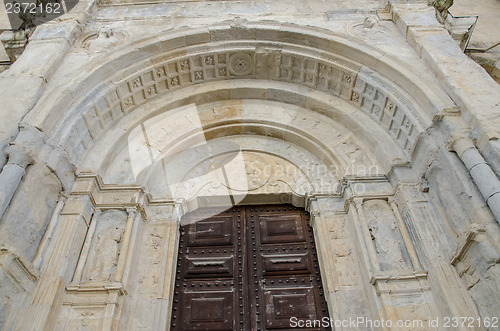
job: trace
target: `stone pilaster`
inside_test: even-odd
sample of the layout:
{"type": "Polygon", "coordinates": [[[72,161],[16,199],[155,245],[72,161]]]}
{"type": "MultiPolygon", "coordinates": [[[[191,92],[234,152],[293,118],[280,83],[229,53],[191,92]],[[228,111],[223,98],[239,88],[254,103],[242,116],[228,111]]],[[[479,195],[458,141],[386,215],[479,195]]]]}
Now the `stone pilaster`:
{"type": "Polygon", "coordinates": [[[42,268],[42,275],[29,301],[25,311],[22,316],[18,316],[14,329],[31,330],[53,329],[59,313],[66,285],[69,284],[77,263],[79,253],[81,249],[93,210],[92,204],[88,196],[71,196],[66,202],[65,206],[62,211],[57,228],[56,228],[52,239],[51,246],[47,253],[46,262],[42,268]]]}
{"type": "MultiPolygon", "coordinates": [[[[359,317],[368,317],[373,318],[375,312],[369,308],[374,302],[367,298],[366,287],[368,283],[367,276],[365,280],[362,275],[367,274],[359,260],[359,248],[355,244],[357,237],[345,209],[344,200],[340,197],[323,197],[310,199],[309,210],[311,214],[311,224],[313,228],[324,289],[328,305],[330,318],[334,320],[341,321],[359,317]]],[[[340,327],[335,330],[349,329],[340,327]]]]}
{"type": "Polygon", "coordinates": [[[446,256],[451,253],[450,240],[443,224],[433,210],[431,205],[421,191],[418,184],[399,184],[395,197],[395,201],[402,212],[404,221],[412,240],[416,245],[416,251],[425,263],[425,267],[429,273],[429,282],[436,301],[436,312],[440,317],[449,316],[460,316],[479,317],[477,309],[470,296],[466,292],[450,262],[450,257],[446,256]]]}
{"type": "Polygon", "coordinates": [[[419,329],[426,329],[426,321],[435,316],[435,303],[434,296],[429,285],[428,274],[421,266],[419,257],[399,209],[394,200],[393,190],[383,178],[361,178],[347,179],[348,185],[346,200],[350,207],[348,212],[352,217],[354,232],[353,242],[357,242],[360,249],[360,258],[365,271],[363,278],[366,288],[366,294],[372,302],[370,306],[379,310],[375,313],[378,319],[391,320],[394,324],[398,320],[420,320],[423,324],[419,329]]]}

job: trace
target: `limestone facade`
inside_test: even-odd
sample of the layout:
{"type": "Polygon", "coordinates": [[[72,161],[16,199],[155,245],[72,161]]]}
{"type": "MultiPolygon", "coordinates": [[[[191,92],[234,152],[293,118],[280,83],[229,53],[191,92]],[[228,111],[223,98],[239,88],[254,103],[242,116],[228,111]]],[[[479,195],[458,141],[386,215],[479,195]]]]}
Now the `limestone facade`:
{"type": "MultiPolygon", "coordinates": [[[[201,207],[230,208],[234,205],[290,203],[310,212],[330,317],[340,321],[361,317],[372,320],[419,320],[424,325],[379,328],[390,330],[441,330],[447,318],[466,317],[476,330],[493,329],[500,310],[500,87],[483,68],[468,58],[427,1],[322,1],[314,0],[266,1],[80,1],[74,11],[36,28],[22,56],[0,76],[0,300],[0,330],[164,330],[169,328],[182,215],[201,207]]],[[[454,327],[458,330],[468,330],[468,324],[454,327]]],[[[355,329],[378,329],[369,325],[355,329]]]]}

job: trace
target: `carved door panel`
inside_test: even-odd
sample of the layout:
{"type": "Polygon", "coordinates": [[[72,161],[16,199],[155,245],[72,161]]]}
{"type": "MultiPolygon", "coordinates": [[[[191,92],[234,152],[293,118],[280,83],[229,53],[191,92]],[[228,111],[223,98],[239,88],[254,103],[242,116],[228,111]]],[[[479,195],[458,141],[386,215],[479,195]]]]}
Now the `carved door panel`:
{"type": "Polygon", "coordinates": [[[204,216],[216,214],[213,209],[201,209],[185,216],[181,230],[171,326],[173,330],[279,330],[290,329],[290,317],[306,320],[319,320],[328,316],[326,304],[324,299],[312,231],[308,224],[308,216],[303,210],[287,205],[272,206],[239,206],[211,217],[204,216]]]}

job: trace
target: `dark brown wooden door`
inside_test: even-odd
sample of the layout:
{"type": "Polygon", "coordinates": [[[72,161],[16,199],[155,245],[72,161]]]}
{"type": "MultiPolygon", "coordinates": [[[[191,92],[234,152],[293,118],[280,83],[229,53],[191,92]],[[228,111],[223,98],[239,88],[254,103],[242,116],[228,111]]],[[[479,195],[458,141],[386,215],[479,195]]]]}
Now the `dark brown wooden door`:
{"type": "MultiPolygon", "coordinates": [[[[312,230],[308,223],[309,217],[304,210],[288,205],[273,205],[269,206],[239,206],[230,210],[219,212],[213,209],[200,209],[184,216],[181,230],[171,326],[173,330],[282,330],[291,329],[290,318],[294,317],[301,320],[320,320],[328,315],[326,303],[324,298],[312,230]]],[[[309,328],[309,330],[320,330],[323,328],[309,328]]]]}

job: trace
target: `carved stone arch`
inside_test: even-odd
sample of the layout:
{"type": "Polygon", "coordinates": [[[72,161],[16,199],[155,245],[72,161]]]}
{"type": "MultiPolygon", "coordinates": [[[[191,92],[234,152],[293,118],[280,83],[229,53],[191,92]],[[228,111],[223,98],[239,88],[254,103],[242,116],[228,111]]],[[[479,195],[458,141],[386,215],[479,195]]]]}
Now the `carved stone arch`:
{"type": "MultiPolygon", "coordinates": [[[[398,60],[360,43],[327,32],[289,26],[272,27],[256,24],[241,29],[224,25],[206,29],[169,33],[118,47],[116,51],[99,56],[100,66],[79,69],[82,73],[73,80],[45,94],[26,120],[53,135],[64,144],[89,146],[99,139],[121,119],[133,115],[141,105],[150,105],[163,96],[185,104],[195,101],[200,102],[205,96],[191,91],[218,84],[219,89],[210,96],[215,99],[238,98],[237,94],[251,98],[275,100],[280,95],[284,102],[299,104],[321,112],[342,102],[350,105],[334,114],[338,120],[355,126],[361,123],[370,123],[369,127],[360,127],[359,135],[367,141],[379,141],[370,137],[370,130],[376,127],[386,132],[387,139],[393,140],[402,154],[399,158],[408,160],[419,136],[436,112],[448,98],[431,82],[421,82],[419,77],[399,64],[398,60]],[[250,93],[247,86],[239,87],[232,85],[249,80],[256,81],[250,93]],[[358,108],[361,112],[346,111],[347,108],[358,108]],[[78,101],[69,103],[66,95],[78,101]],[[50,116],[42,109],[51,109],[50,116]],[[99,77],[109,77],[102,82],[99,77]],[[64,86],[71,86],[71,92],[64,86]]],[[[75,163],[81,159],[83,149],[70,148],[75,163]]]]}
{"type": "Polygon", "coordinates": [[[499,86],[454,43],[463,18],[451,18],[444,26],[435,20],[435,8],[420,0],[394,1],[335,1],[293,0],[285,1],[87,0],[60,18],[37,27],[21,57],[0,78],[0,329],[25,330],[168,330],[176,276],[177,250],[183,239],[178,230],[184,214],[203,207],[221,211],[234,205],[291,204],[309,211],[331,317],[338,322],[360,317],[374,321],[396,319],[411,321],[460,316],[483,322],[500,311],[500,300],[494,301],[500,276],[500,193],[499,86]]]}
{"type": "MultiPolygon", "coordinates": [[[[221,27],[210,30],[185,32],[180,38],[168,34],[133,44],[120,46],[115,52],[101,55],[102,65],[97,69],[82,68],[82,74],[69,84],[74,91],[62,90],[42,99],[28,119],[63,143],[83,148],[68,148],[81,173],[73,191],[74,196],[90,196],[93,206],[129,204],[142,211],[143,223],[128,217],[125,250],[127,258],[121,261],[122,277],[119,283],[105,285],[115,291],[109,304],[120,303],[123,307],[108,313],[103,319],[146,307],[155,311],[154,328],[163,328],[168,322],[173,291],[179,216],[200,207],[215,206],[225,209],[239,203],[289,203],[306,208],[311,214],[331,316],[386,316],[391,306],[389,295],[381,301],[365,283],[371,280],[379,294],[398,285],[391,283],[393,279],[405,279],[405,285],[417,292],[418,309],[428,311],[432,303],[425,286],[426,274],[414,260],[408,269],[394,268],[382,274],[375,250],[366,234],[363,201],[354,207],[352,201],[372,195],[391,196],[394,191],[384,176],[393,166],[408,163],[419,136],[443,101],[438,89],[422,88],[416,76],[385,55],[337,36],[295,27],[283,27],[281,32],[266,27],[252,26],[245,30],[243,39],[233,27],[221,27]],[[228,163],[233,174],[207,171],[214,162],[220,170],[228,163]],[[146,163],[135,170],[132,165],[135,152],[146,163]],[[367,168],[361,176],[358,168],[348,169],[352,160],[367,168]],[[70,106],[62,96],[69,92],[76,101],[70,106]],[[253,177],[253,171],[269,167],[272,171],[253,177]],[[162,180],[176,170],[180,168],[178,178],[162,180]],[[349,297],[358,298],[350,304],[341,306],[340,302],[349,297]],[[367,255],[362,249],[370,251],[372,259],[361,261],[358,257],[367,255]],[[126,289],[133,300],[126,301],[122,295],[126,289]],[[37,109],[55,109],[49,116],[37,109]],[[387,312],[380,313],[372,307],[387,307],[387,312]],[[161,190],[172,183],[180,185],[174,189],[161,190]],[[371,304],[358,300],[369,296],[371,304]],[[107,77],[106,81],[97,81],[96,77],[107,77]],[[392,81],[397,79],[402,82],[397,86],[392,81]],[[147,258],[133,260],[133,255],[147,258]],[[318,169],[308,169],[314,163],[318,169]]],[[[71,302],[80,304],[89,288],[76,282],[67,289],[74,297],[71,302]]],[[[383,209],[393,222],[398,222],[399,213],[387,205],[383,209]]],[[[70,304],[63,307],[60,323],[65,323],[64,314],[71,315],[75,309],[70,304]]],[[[100,300],[107,300],[110,290],[100,290],[100,300]]],[[[413,246],[407,240],[402,246],[413,246]]]]}
{"type": "MultiPolygon", "coordinates": [[[[105,139],[97,144],[81,168],[103,176],[104,181],[110,183],[125,183],[142,185],[151,193],[155,191],[148,183],[148,178],[157,176],[160,166],[165,175],[170,175],[170,180],[178,182],[185,176],[189,176],[192,167],[209,159],[218,158],[224,153],[240,151],[247,154],[266,156],[274,166],[289,164],[294,170],[299,178],[304,175],[310,188],[299,190],[302,194],[336,194],[340,192],[342,178],[347,175],[378,175],[388,171],[387,164],[380,165],[373,152],[350,131],[324,115],[317,114],[302,107],[263,100],[243,100],[235,99],[198,105],[193,104],[174,110],[164,112],[143,121],[131,122],[128,128],[123,123],[119,133],[111,133],[109,139],[105,139]],[[176,169],[180,171],[173,180],[176,169]],[[184,165],[179,169],[178,164],[184,165]]],[[[194,197],[165,195],[156,189],[156,195],[170,199],[194,197]]],[[[272,177],[265,179],[273,182],[286,180],[272,177]]],[[[285,183],[291,188],[295,184],[285,183]]],[[[157,179],[153,184],[158,184],[157,179]]]]}

